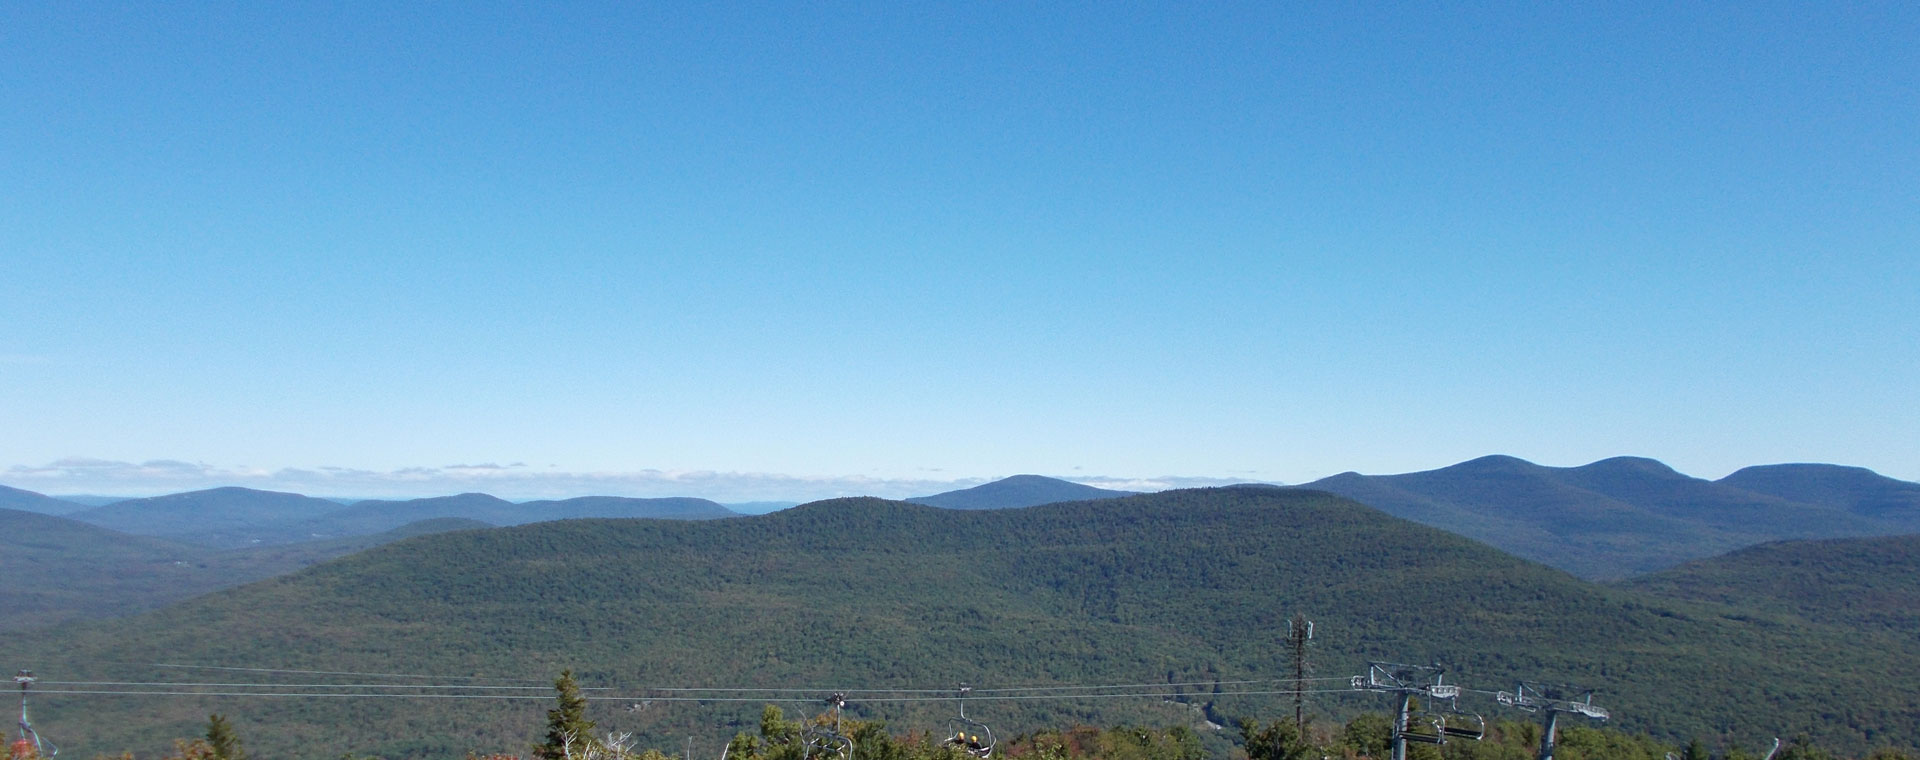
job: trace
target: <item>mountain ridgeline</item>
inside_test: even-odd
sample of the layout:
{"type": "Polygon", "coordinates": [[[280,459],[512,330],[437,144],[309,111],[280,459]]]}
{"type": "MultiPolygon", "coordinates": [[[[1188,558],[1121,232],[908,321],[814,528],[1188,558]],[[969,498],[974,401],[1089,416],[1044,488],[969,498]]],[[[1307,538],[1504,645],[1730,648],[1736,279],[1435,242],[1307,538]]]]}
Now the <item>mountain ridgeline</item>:
{"type": "Polygon", "coordinates": [[[1399,516],[1480,540],[1518,555],[1594,579],[1617,579],[1657,570],[1758,543],[1784,539],[1855,537],[1920,533],[1920,485],[1883,477],[1864,469],[1826,465],[1777,465],[1744,469],[1717,482],[1689,477],[1651,459],[1620,457],[1571,468],[1546,467],[1510,457],[1489,456],[1433,471],[1381,476],[1344,473],[1303,486],[1346,496],[1399,516]]]}
{"type": "MultiPolygon", "coordinates": [[[[1488,456],[1433,471],[1377,476],[1344,473],[1303,486],[1345,496],[1398,516],[1460,534],[1591,579],[1617,580],[1772,540],[1920,534],[1920,484],[1891,479],[1861,468],[1816,464],[1750,466],[1716,482],[1687,476],[1649,458],[1619,457],[1571,468],[1547,467],[1506,456],[1488,456]]],[[[219,549],[292,543],[380,533],[428,518],[463,518],[500,526],[569,518],[615,517],[711,519],[739,514],[712,501],[689,498],[639,499],[598,496],[517,504],[479,493],[398,501],[364,501],[347,505],[299,495],[230,487],[118,502],[90,509],[25,491],[0,487],[0,507],[58,513],[113,530],[219,549]]],[[[949,509],[1001,509],[1130,495],[1038,475],[1018,475],[978,486],[906,500],[949,509]]],[[[747,505],[755,513],[786,504],[747,505]]]]}
{"type": "MultiPolygon", "coordinates": [[[[764,516],[712,521],[580,520],[423,536],[129,619],[76,624],[10,639],[6,655],[54,680],[180,680],[181,672],[125,665],[158,661],[229,667],[542,679],[571,666],[604,701],[594,703],[601,725],[653,737],[725,736],[754,722],[757,703],[647,703],[661,686],[880,688],[1263,681],[1263,686],[1198,687],[1181,699],[973,700],[967,710],[1009,732],[1088,722],[1192,723],[1201,702],[1221,716],[1274,716],[1284,711],[1279,622],[1296,611],[1315,619],[1315,710],[1337,715],[1381,707],[1379,699],[1341,688],[1369,660],[1447,663],[1454,681],[1479,690],[1509,689],[1520,678],[1597,687],[1620,727],[1668,736],[1748,737],[1805,732],[1829,746],[1858,750],[1920,739],[1920,696],[1883,686],[1920,678],[1920,641],[1909,631],[1852,628],[1839,621],[1751,616],[1724,606],[1598,585],[1322,492],[1264,488],[1196,489],[1006,510],[945,510],[866,498],[819,502],[764,516]]],[[[503,700],[74,696],[45,695],[35,723],[79,754],[151,747],[156,739],[189,734],[213,711],[247,726],[251,749],[274,757],[336,757],[348,751],[395,757],[451,756],[526,742],[547,705],[503,700]]],[[[941,725],[952,704],[855,700],[855,710],[906,727],[941,725]]],[[[1499,712],[1489,700],[1463,708],[1499,712]]]]}
{"type": "Polygon", "coordinates": [[[84,505],[51,497],[35,492],[0,485],[0,509],[5,509],[55,515],[63,515],[87,509],[84,505]]]}
{"type": "Polygon", "coordinates": [[[516,503],[479,493],[398,501],[370,500],[344,505],[334,501],[295,494],[232,487],[219,488],[118,502],[70,514],[74,519],[122,532],[223,549],[378,534],[424,520],[455,517],[499,526],[588,517],[687,519],[714,519],[738,515],[711,500],[688,498],[630,498],[597,496],[516,503]]]}
{"type": "Polygon", "coordinates": [[[1015,475],[977,486],[933,495],[907,498],[908,502],[949,509],[998,509],[1027,507],[1060,502],[1110,498],[1133,495],[1133,492],[1105,489],[1038,475],[1015,475]]]}

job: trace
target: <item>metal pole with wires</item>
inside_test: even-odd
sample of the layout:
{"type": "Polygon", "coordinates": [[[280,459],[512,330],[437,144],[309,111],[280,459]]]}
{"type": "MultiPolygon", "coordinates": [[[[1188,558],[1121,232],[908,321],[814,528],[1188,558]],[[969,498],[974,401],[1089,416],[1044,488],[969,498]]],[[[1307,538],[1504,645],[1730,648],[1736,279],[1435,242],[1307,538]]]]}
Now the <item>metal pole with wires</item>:
{"type": "Polygon", "coordinates": [[[1560,715],[1564,713],[1576,714],[1595,720],[1604,721],[1610,718],[1609,711],[1592,703],[1593,691],[1572,686],[1544,684],[1522,680],[1512,692],[1502,691],[1496,694],[1496,702],[1528,712],[1543,712],[1543,728],[1538,760],[1552,760],[1560,715]]]}
{"type": "Polygon", "coordinates": [[[47,758],[51,758],[58,754],[58,748],[49,741],[44,741],[31,724],[28,716],[27,705],[29,686],[37,680],[30,670],[19,670],[14,678],[20,687],[20,710],[19,727],[21,734],[19,742],[24,743],[31,742],[36,753],[47,758]],[[53,747],[49,752],[47,747],[53,747]]]}
{"type": "Polygon", "coordinates": [[[1392,728],[1392,760],[1407,760],[1407,742],[1444,743],[1448,734],[1441,725],[1436,724],[1432,734],[1410,732],[1410,721],[1413,699],[1417,696],[1433,700],[1454,700],[1459,696],[1460,686],[1443,683],[1444,669],[1437,666],[1421,666],[1379,662],[1372,662],[1367,676],[1354,676],[1350,682],[1354,689],[1378,691],[1396,694],[1398,698],[1392,728]]]}
{"type": "Polygon", "coordinates": [[[1304,715],[1305,697],[1307,686],[1307,678],[1310,671],[1306,658],[1307,644],[1313,634],[1313,623],[1305,618],[1303,614],[1297,613],[1289,622],[1288,642],[1291,649],[1296,727],[1300,736],[1304,738],[1306,732],[1304,715]]]}

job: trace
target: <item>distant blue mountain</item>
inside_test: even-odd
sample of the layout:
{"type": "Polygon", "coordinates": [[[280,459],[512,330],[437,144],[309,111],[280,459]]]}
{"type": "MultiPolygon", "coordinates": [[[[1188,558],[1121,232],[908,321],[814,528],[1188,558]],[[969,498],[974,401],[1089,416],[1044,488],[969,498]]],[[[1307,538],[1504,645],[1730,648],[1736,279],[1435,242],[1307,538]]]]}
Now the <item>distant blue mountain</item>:
{"type": "Polygon", "coordinates": [[[769,513],[796,506],[801,502],[789,501],[756,501],[754,502],[747,502],[727,503],[723,504],[727,509],[743,515],[755,515],[769,513]]]}
{"type": "Polygon", "coordinates": [[[1016,508],[1061,502],[1111,498],[1134,495],[1134,492],[1104,489],[1038,475],[1016,475],[975,487],[926,496],[907,498],[908,502],[950,509],[997,509],[1016,508]]]}
{"type": "Polygon", "coordinates": [[[1590,578],[1622,578],[1772,540],[1887,535],[1920,531],[1920,502],[1904,501],[1902,494],[1920,493],[1920,485],[1884,478],[1865,470],[1824,465],[1793,465],[1750,468],[1717,482],[1686,476],[1651,458],[1619,457],[1570,468],[1546,467],[1509,456],[1488,456],[1433,471],[1376,476],[1345,473],[1301,486],[1345,496],[1398,516],[1474,538],[1509,552],[1590,578]]]}
{"type": "Polygon", "coordinates": [[[296,494],[235,487],[224,487],[155,497],[126,500],[69,514],[74,519],[125,533],[150,536],[168,536],[192,543],[208,543],[195,536],[270,530],[274,527],[319,517],[342,507],[338,503],[296,494]]]}
{"type": "Polygon", "coordinates": [[[118,502],[73,513],[70,517],[87,523],[135,535],[156,536],[183,543],[222,549],[278,545],[384,533],[421,520],[460,518],[496,526],[575,518],[717,519],[739,515],[713,502],[694,498],[635,498],[596,496],[516,503],[479,493],[405,500],[365,500],[344,506],[336,501],[285,493],[230,487],[118,502]]]}
{"type": "Polygon", "coordinates": [[[1716,482],[1726,485],[1800,502],[1838,508],[1866,516],[1903,522],[1920,532],[1920,484],[1888,478],[1865,468],[1827,464],[1779,464],[1744,468],[1716,482]]]}
{"type": "Polygon", "coordinates": [[[85,505],[48,496],[34,492],[0,485],[0,509],[8,509],[54,515],[64,515],[86,509],[85,505]]]}

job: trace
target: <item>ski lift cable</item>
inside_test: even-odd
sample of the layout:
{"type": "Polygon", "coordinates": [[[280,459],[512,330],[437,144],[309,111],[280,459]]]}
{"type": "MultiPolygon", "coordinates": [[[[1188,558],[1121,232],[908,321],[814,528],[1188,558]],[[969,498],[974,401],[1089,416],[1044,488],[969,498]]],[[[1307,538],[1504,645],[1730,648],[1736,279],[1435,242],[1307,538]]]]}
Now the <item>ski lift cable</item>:
{"type": "MultiPolygon", "coordinates": [[[[117,664],[180,669],[200,669],[245,672],[433,679],[451,681],[509,681],[550,685],[551,679],[484,676],[461,676],[409,673],[395,673],[352,671],[339,671],[169,663],[137,663],[126,662],[117,664]]],[[[1290,678],[1270,679],[1210,680],[1203,681],[1094,685],[1038,685],[1007,687],[973,688],[974,692],[997,692],[1062,689],[1145,688],[1180,686],[1238,685],[1256,683],[1268,683],[1299,680],[1290,678]]],[[[767,688],[701,687],[649,687],[662,691],[684,690],[691,691],[747,691],[762,692],[785,691],[814,693],[833,690],[820,687],[767,688]]],[[[951,688],[877,688],[840,691],[868,693],[877,692],[951,694],[951,688]]],[[[1305,678],[1309,681],[1348,681],[1347,676],[1305,678]]]]}
{"type": "MultiPolygon", "coordinates": [[[[302,684],[247,682],[145,682],[123,681],[40,681],[41,684],[65,686],[157,686],[217,688],[238,687],[307,688],[432,689],[521,690],[552,690],[552,685],[528,686],[509,686],[470,684],[384,684],[372,683],[320,684],[316,683],[302,684]]],[[[615,691],[615,687],[580,687],[580,691],[615,691]]]]}
{"type": "MultiPolygon", "coordinates": [[[[1135,683],[1123,684],[1034,686],[972,689],[973,693],[988,694],[1047,691],[1133,689],[1276,683],[1292,682],[1296,679],[1259,679],[1249,680],[1135,683]]],[[[650,691],[664,692],[795,693],[814,694],[832,689],[814,688],[728,687],[645,687],[650,691]]],[[[890,688],[843,689],[837,690],[850,695],[861,694],[952,694],[952,689],[890,688]]],[[[1312,681],[1347,681],[1349,676],[1304,679],[1312,681]]]]}
{"type": "MultiPolygon", "coordinates": [[[[165,663],[145,664],[151,667],[181,669],[197,669],[244,672],[298,674],[317,675],[334,675],[403,678],[418,678],[448,680],[513,681],[535,683],[551,683],[550,679],[480,676],[456,676],[368,672],[311,670],[204,665],[165,663]]],[[[123,664],[140,664],[138,663],[119,663],[123,664]]]]}
{"type": "MultiPolygon", "coordinates": [[[[85,689],[49,689],[35,692],[42,695],[74,695],[230,697],[445,699],[550,700],[550,696],[537,694],[407,693],[373,692],[263,691],[188,691],[85,689]]],[[[1188,695],[1171,692],[1137,693],[1020,695],[974,698],[979,701],[1021,701],[1144,698],[1168,698],[1188,695]]],[[[755,697],[659,697],[597,695],[585,697],[590,701],[616,701],[629,702],[643,699],[656,702],[763,703],[771,700],[755,697]]],[[[1210,696],[1287,695],[1298,693],[1352,693],[1347,689],[1310,689],[1306,690],[1259,690],[1219,692],[1210,696]]],[[[900,703],[943,702],[950,698],[922,697],[884,697],[859,700],[868,703],[900,703]]],[[[818,700],[786,699],[770,701],[811,704],[818,700]]]]}
{"type": "MultiPolygon", "coordinates": [[[[1056,686],[1040,686],[997,688],[972,688],[973,693],[999,693],[1062,690],[1093,690],[1131,688],[1156,688],[1223,685],[1244,685],[1253,684],[1293,682],[1298,679],[1281,678],[1275,679],[1204,681],[1173,683],[1146,683],[1081,686],[1076,685],[1056,686]]],[[[1320,677],[1304,679],[1310,681],[1348,681],[1350,676],[1320,677]]]]}
{"type": "MultiPolygon", "coordinates": [[[[335,689],[354,688],[377,689],[475,689],[498,690],[544,690],[553,688],[548,684],[520,686],[469,684],[296,683],[259,682],[111,681],[40,681],[45,686],[145,686],[191,688],[239,688],[254,687],[284,689],[335,689]]],[[[1211,681],[1202,682],[1035,686],[973,690],[983,694],[1010,694],[1044,692],[1106,691],[1122,689],[1165,689],[1173,687],[1290,683],[1294,679],[1261,679],[1257,680],[1211,681]]],[[[823,689],[738,687],[640,687],[641,691],[678,693],[804,694],[810,697],[823,689]]],[[[950,689],[872,688],[868,689],[840,689],[845,694],[883,695],[908,694],[949,695],[950,689]]],[[[620,691],[621,687],[579,687],[583,692],[620,691]]],[[[1316,681],[1347,680],[1346,677],[1306,679],[1316,681]]],[[[718,697],[702,697],[710,701],[718,697]]]]}

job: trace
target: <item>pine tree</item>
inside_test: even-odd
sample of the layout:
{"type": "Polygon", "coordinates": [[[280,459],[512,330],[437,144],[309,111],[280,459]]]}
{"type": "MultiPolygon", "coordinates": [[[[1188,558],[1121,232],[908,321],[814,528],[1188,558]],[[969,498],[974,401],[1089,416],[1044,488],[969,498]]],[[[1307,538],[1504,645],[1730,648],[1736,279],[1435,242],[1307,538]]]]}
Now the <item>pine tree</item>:
{"type": "Polygon", "coordinates": [[[229,722],[221,714],[211,714],[209,718],[206,740],[211,749],[211,757],[215,760],[246,760],[246,755],[238,736],[229,722]]]}
{"type": "Polygon", "coordinates": [[[533,747],[533,755],[544,760],[566,760],[568,743],[580,746],[592,741],[591,733],[597,723],[586,719],[585,712],[587,702],[571,672],[567,668],[556,681],[557,707],[548,711],[548,725],[545,741],[533,747]]]}

